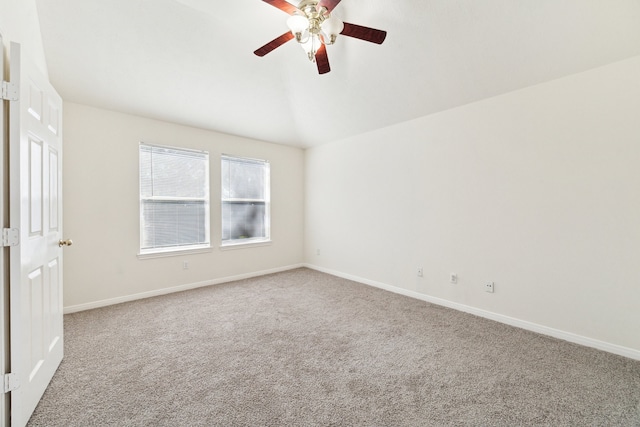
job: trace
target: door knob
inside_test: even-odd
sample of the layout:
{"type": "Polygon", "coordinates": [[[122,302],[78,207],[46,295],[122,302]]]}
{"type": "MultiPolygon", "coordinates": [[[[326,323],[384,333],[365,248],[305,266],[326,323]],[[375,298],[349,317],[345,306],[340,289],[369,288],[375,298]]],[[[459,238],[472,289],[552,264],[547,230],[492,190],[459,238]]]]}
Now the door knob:
{"type": "Polygon", "coordinates": [[[74,242],[70,239],[66,239],[68,240],[59,240],[58,245],[60,246],[58,247],[71,246],[73,243],[74,242]]]}

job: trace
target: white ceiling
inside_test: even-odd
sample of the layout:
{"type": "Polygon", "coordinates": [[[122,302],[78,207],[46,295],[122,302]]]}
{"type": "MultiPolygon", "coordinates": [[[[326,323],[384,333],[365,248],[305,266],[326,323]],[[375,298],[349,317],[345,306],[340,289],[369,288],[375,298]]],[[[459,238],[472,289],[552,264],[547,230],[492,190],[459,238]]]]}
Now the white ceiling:
{"type": "Polygon", "coordinates": [[[344,21],[388,31],[388,37],[382,46],[343,36],[327,50],[332,71],[321,76],[293,40],[260,59],[252,51],[287,31],[285,13],[259,0],[37,0],[37,4],[50,79],[65,100],[277,143],[306,147],[330,142],[592,68],[640,54],[640,0],[342,0],[333,13],[344,21]]]}

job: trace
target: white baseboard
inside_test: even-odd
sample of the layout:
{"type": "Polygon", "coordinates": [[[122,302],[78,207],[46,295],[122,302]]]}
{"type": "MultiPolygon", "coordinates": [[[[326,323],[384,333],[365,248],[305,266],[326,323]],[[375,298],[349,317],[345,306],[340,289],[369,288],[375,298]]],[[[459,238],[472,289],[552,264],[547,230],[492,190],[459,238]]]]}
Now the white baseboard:
{"type": "Polygon", "coordinates": [[[631,348],[625,347],[567,332],[530,322],[473,307],[409,290],[329,269],[309,264],[304,264],[305,267],[335,276],[350,280],[406,296],[471,314],[552,337],[604,351],[636,360],[640,360],[640,351],[631,348]]]}
{"type": "Polygon", "coordinates": [[[265,270],[238,275],[177,286],[124,296],[64,307],[64,314],[66,314],[93,309],[121,303],[142,299],[183,291],[208,286],[220,284],[250,278],[286,271],[302,267],[304,267],[304,264],[297,264],[288,266],[265,270]]]}

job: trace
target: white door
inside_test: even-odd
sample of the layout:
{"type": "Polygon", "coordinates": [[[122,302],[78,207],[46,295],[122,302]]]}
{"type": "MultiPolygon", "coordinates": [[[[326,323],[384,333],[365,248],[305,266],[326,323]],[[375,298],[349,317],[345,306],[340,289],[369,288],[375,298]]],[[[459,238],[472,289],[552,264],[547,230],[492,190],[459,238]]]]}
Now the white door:
{"type": "Polygon", "coordinates": [[[11,426],[24,426],[35,408],[63,357],[62,264],[62,250],[58,243],[62,238],[62,195],[61,191],[62,139],[62,100],[47,80],[25,57],[21,58],[19,43],[10,43],[10,71],[11,83],[19,86],[19,100],[10,103],[10,162],[9,166],[10,206],[10,228],[19,229],[19,244],[10,249],[10,334],[11,372],[16,375],[20,386],[11,393],[11,426]]]}

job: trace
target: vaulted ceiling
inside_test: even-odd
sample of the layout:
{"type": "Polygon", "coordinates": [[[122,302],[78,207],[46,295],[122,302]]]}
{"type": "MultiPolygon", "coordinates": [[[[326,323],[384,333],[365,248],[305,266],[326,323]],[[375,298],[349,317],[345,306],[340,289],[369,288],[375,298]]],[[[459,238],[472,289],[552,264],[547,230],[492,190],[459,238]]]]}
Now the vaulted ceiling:
{"type": "Polygon", "coordinates": [[[344,0],[334,9],[334,15],[345,21],[388,31],[387,39],[382,46],[343,36],[327,50],[332,71],[321,76],[294,40],[260,59],[252,51],[287,31],[287,14],[260,0],[36,0],[50,79],[64,100],[277,143],[305,147],[326,143],[586,70],[640,54],[640,0],[344,0]]]}

